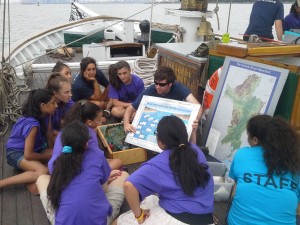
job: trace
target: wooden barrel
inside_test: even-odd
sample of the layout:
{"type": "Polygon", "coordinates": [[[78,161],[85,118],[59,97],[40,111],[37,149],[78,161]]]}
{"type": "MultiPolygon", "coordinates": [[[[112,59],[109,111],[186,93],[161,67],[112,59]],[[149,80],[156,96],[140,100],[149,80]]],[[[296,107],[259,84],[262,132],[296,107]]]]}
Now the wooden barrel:
{"type": "Polygon", "coordinates": [[[164,66],[170,67],[174,70],[177,80],[184,85],[189,88],[193,95],[197,98],[199,102],[202,102],[202,95],[199,95],[199,86],[201,75],[202,72],[205,65],[205,62],[201,62],[193,60],[189,58],[182,56],[178,54],[174,54],[170,52],[160,49],[158,55],[158,65],[159,67],[164,66]]]}

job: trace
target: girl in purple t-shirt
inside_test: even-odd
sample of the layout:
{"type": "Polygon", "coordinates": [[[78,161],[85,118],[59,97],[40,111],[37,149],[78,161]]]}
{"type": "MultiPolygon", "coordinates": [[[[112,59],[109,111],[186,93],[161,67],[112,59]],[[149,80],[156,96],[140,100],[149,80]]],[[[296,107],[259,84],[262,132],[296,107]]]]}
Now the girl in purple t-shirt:
{"type": "Polygon", "coordinates": [[[125,61],[120,61],[116,63],[111,65],[110,65],[108,73],[109,73],[109,77],[110,85],[109,92],[108,96],[112,99],[113,105],[111,110],[111,114],[115,117],[119,118],[123,118],[125,110],[141,93],[144,89],[144,84],[141,78],[136,75],[130,73],[131,69],[129,64],[125,61]]]}
{"type": "MultiPolygon", "coordinates": [[[[103,113],[100,107],[97,105],[93,103],[86,100],[80,100],[74,104],[66,116],[65,122],[68,124],[72,121],[77,120],[79,120],[84,123],[90,128],[97,132],[97,127],[102,125],[102,119],[103,113]]],[[[109,164],[112,169],[113,170],[117,170],[121,168],[123,164],[121,160],[116,158],[117,159],[107,159],[109,164]]]]}
{"type": "Polygon", "coordinates": [[[44,164],[51,158],[53,145],[53,139],[48,136],[52,132],[49,120],[50,116],[54,113],[57,106],[54,95],[50,90],[44,89],[37,89],[30,92],[27,100],[22,109],[23,116],[17,120],[14,126],[6,144],[6,155],[8,164],[17,169],[24,171],[24,172],[14,176],[0,180],[0,188],[11,185],[32,183],[36,181],[39,175],[46,174],[48,173],[48,169],[44,164]]]}
{"type": "Polygon", "coordinates": [[[55,72],[50,75],[47,82],[46,88],[50,90],[54,93],[56,101],[58,105],[58,107],[52,117],[52,124],[54,137],[56,137],[59,130],[60,130],[62,121],[65,115],[69,110],[74,103],[71,98],[72,95],[71,90],[71,83],[63,76],[59,73],[55,72]]]}
{"type": "Polygon", "coordinates": [[[181,119],[175,116],[167,116],[162,118],[158,124],[156,134],[158,146],[164,151],[142,165],[139,169],[129,176],[124,186],[125,196],[132,211],[122,214],[114,224],[123,225],[131,224],[134,225],[143,224],[147,225],[158,224],[163,225],[174,224],[178,225],[189,224],[194,224],[201,225],[213,223],[214,197],[213,193],[214,189],[213,181],[213,177],[210,172],[204,155],[200,149],[194,144],[188,143],[188,136],[185,124],[181,119]],[[158,197],[153,195],[157,193],[158,197]],[[145,200],[140,204],[143,199],[145,200]]]}
{"type": "Polygon", "coordinates": [[[93,103],[84,100],[75,103],[68,115],[71,113],[77,114],[71,117],[67,116],[62,131],[60,131],[56,139],[52,157],[48,164],[48,167],[51,174],[51,183],[49,175],[43,175],[38,178],[37,183],[42,203],[48,218],[52,224],[74,225],[78,224],[101,225],[106,225],[106,220],[110,221],[115,218],[118,214],[124,198],[123,184],[128,175],[125,171],[112,170],[105,157],[104,152],[99,149],[97,137],[95,132],[90,128],[100,123],[102,114],[101,108],[93,103]],[[64,151],[65,146],[71,146],[73,150],[78,147],[80,142],[81,148],[71,153],[64,151]],[[76,165],[77,172],[77,176],[71,177],[73,169],[72,164],[76,165]],[[53,197],[56,198],[61,196],[59,203],[52,201],[53,197]],[[81,165],[78,164],[78,159],[82,159],[81,165]],[[74,154],[72,157],[64,154],[74,154]],[[85,130],[88,130],[87,139],[85,130]],[[52,200],[50,205],[48,200],[52,200]],[[68,164],[68,169],[65,168],[68,164]]]}

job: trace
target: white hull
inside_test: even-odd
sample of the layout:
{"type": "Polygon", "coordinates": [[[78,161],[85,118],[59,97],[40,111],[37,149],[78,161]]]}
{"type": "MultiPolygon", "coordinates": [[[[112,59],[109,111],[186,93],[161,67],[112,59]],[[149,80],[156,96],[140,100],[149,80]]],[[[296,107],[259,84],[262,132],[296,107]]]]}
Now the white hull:
{"type": "Polygon", "coordinates": [[[23,77],[23,67],[29,65],[36,59],[41,56],[45,54],[47,50],[59,48],[65,46],[64,39],[64,35],[63,31],[69,29],[73,28],[80,25],[92,24],[98,21],[113,20],[117,20],[121,21],[121,19],[112,17],[102,16],[97,16],[95,17],[87,18],[82,20],[73,22],[44,31],[39,34],[24,40],[19,44],[12,48],[11,54],[6,54],[5,61],[10,63],[15,69],[18,77],[22,79],[23,77]]]}

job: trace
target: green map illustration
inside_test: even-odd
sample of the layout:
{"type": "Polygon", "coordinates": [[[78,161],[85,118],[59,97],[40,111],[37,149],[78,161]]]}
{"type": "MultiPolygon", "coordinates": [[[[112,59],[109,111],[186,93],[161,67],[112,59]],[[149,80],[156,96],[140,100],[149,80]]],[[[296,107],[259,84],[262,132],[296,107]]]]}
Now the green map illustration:
{"type": "Polygon", "coordinates": [[[241,138],[242,134],[246,129],[247,122],[250,117],[260,111],[265,103],[258,98],[253,94],[256,90],[261,79],[258,75],[252,74],[245,79],[243,83],[233,88],[227,85],[224,96],[230,99],[233,103],[232,120],[231,118],[230,124],[227,128],[227,134],[221,141],[222,144],[227,144],[228,142],[231,146],[231,152],[229,156],[230,157],[234,150],[241,147],[241,138]]]}

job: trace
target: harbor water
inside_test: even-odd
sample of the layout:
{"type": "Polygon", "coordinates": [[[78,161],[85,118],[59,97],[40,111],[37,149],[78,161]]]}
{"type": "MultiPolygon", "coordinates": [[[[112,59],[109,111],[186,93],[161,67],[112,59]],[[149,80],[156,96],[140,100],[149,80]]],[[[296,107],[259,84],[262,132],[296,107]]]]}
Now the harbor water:
{"type": "MultiPolygon", "coordinates": [[[[6,17],[4,47],[6,54],[8,50],[9,42],[11,43],[11,50],[20,42],[38,33],[49,29],[55,26],[61,25],[69,21],[71,6],[70,4],[40,4],[39,6],[36,4],[28,4],[12,3],[6,11],[7,15],[9,10],[10,18],[6,17]]],[[[180,18],[172,15],[168,15],[165,13],[165,9],[180,9],[181,5],[177,3],[175,4],[158,4],[152,7],[151,4],[123,3],[124,4],[118,3],[109,4],[100,3],[98,4],[85,4],[86,7],[94,11],[100,15],[114,16],[139,20],[151,20],[151,8],[153,8],[152,15],[152,21],[171,25],[180,24],[180,18]]],[[[227,32],[233,37],[241,38],[247,27],[252,6],[252,4],[232,4],[230,13],[229,15],[230,5],[225,3],[217,5],[219,6],[218,14],[214,14],[212,18],[207,20],[211,23],[215,33],[219,34],[223,34],[227,32]],[[219,20],[220,29],[218,29],[218,22],[219,20]]],[[[1,46],[0,51],[2,56],[3,21],[3,14],[4,6],[0,4],[0,24],[1,46]]],[[[291,3],[284,4],[285,16],[289,13],[291,3]]],[[[208,4],[208,10],[212,11],[216,8],[216,4],[208,4]]]]}

